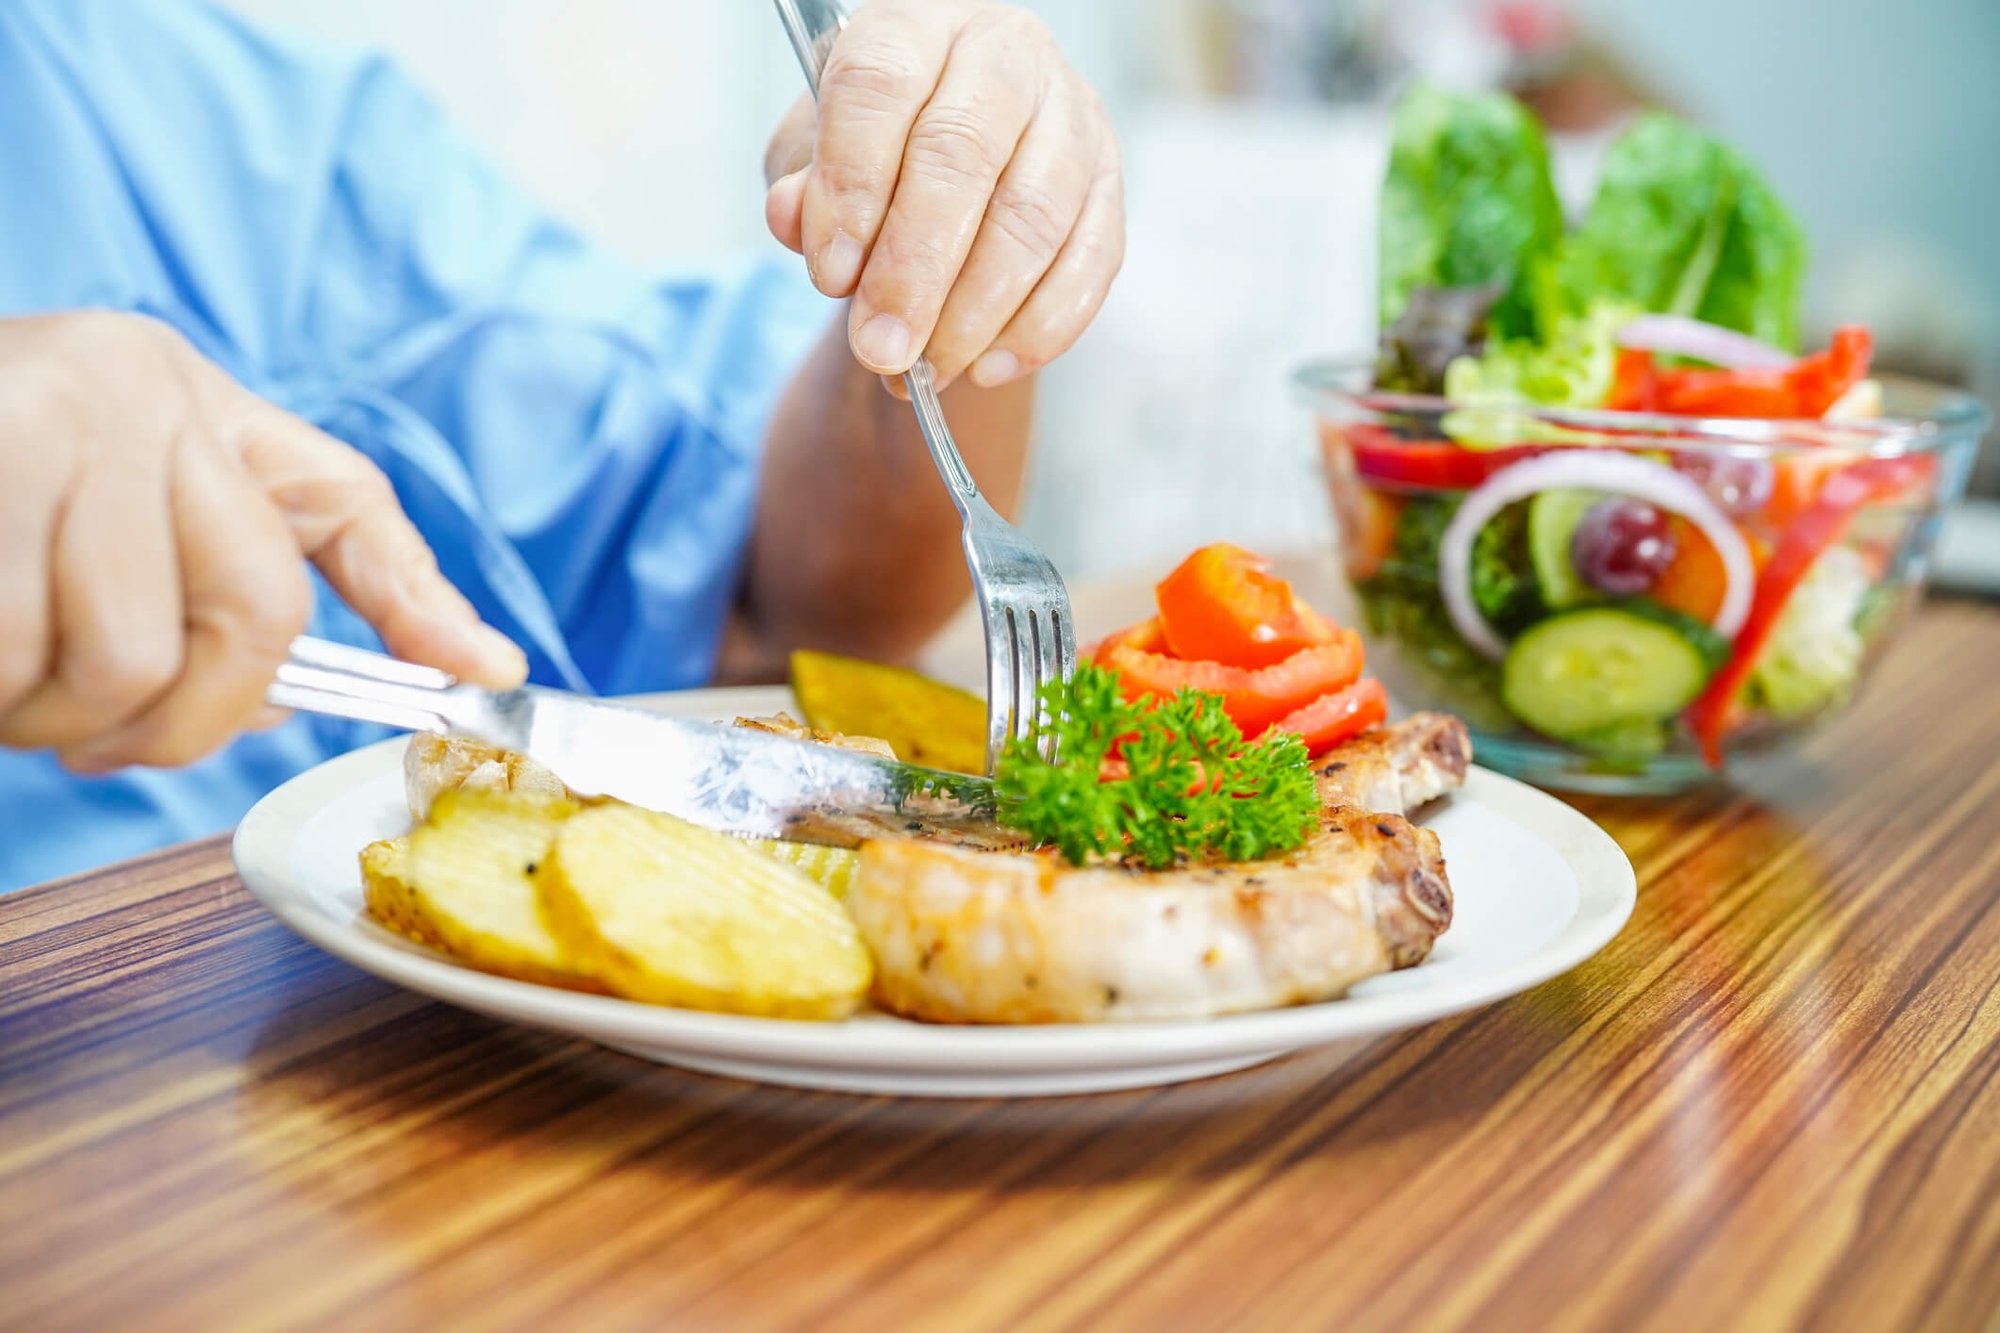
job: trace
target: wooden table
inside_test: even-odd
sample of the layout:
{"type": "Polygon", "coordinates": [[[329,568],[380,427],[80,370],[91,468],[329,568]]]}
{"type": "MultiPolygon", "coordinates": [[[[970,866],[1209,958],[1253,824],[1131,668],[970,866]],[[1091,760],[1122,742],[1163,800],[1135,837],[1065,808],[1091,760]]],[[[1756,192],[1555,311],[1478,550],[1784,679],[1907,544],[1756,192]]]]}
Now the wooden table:
{"type": "Polygon", "coordinates": [[[1016,1104],[867,1100],[754,1087],[689,1075],[436,1005],[363,975],[296,939],[248,899],[216,840],[0,900],[0,1324],[11,1328],[415,1326],[945,1328],[1989,1328],[2000,1308],[2000,613],[1946,603],[1926,610],[1858,713],[1726,792],[1649,803],[1585,802],[1638,864],[1641,904],[1625,933],[1583,968],[1509,1002],[1400,1036],[1351,1043],[1244,1074],[1178,1089],[1016,1104]]]}

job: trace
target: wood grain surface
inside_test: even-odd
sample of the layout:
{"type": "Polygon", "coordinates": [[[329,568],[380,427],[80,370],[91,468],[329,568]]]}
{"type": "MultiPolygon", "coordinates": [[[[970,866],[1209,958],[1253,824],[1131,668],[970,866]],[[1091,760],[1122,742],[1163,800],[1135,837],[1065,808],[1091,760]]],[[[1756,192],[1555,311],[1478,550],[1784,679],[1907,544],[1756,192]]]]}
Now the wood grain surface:
{"type": "Polygon", "coordinates": [[[2000,1313],[2000,612],[1946,603],[1925,609],[1857,712],[1725,790],[1654,802],[1582,801],[1622,842],[1640,870],[1640,909],[1621,937],[1579,970],[1506,1003],[1398,1036],[1350,1043],[1244,1074],[1175,1089],[1014,1104],[870,1100],[761,1088],[676,1072],[428,1002],[354,970],[297,939],[248,899],[217,840],[0,900],[0,1324],[8,1328],[954,1328],[1988,1329],[2000,1313]]]}

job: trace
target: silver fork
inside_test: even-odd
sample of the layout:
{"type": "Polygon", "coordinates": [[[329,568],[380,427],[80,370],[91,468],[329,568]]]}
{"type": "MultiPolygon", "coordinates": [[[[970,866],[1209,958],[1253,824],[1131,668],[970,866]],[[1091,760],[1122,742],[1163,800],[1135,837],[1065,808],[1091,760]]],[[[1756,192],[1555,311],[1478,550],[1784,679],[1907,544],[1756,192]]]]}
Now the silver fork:
{"type": "MultiPolygon", "coordinates": [[[[988,726],[986,765],[989,774],[1010,737],[1033,739],[1044,757],[1053,757],[1054,740],[1036,700],[1043,684],[1073,677],[1076,659],[1074,629],[1066,587],[1054,565],[1043,552],[994,510],[981,494],[950,433],[937,392],[934,368],[921,357],[904,377],[923,438],[961,516],[963,547],[982,616],[987,660],[988,726]]],[[[845,6],[836,0],[774,0],[814,97],[833,44],[848,20],[845,6]]]]}

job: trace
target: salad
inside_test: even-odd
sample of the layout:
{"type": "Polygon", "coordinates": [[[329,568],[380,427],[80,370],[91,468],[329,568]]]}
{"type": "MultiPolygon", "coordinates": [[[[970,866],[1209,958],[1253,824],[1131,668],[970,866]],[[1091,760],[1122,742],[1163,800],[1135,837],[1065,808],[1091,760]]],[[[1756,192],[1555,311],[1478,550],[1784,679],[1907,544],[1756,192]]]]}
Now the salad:
{"type": "Polygon", "coordinates": [[[1904,581],[1897,566],[1913,512],[1931,501],[1937,458],[1928,452],[1882,456],[1863,419],[1882,415],[1882,386],[1868,376],[1873,342],[1865,327],[1839,327],[1823,347],[1801,348],[1800,304],[1807,250],[1800,226],[1752,162],[1702,130],[1663,113],[1642,116],[1609,149],[1587,212],[1566,227],[1539,124],[1507,96],[1459,94],[1418,87],[1399,104],[1380,217],[1380,347],[1365,410],[1321,425],[1349,570],[1372,634],[1393,647],[1401,688],[1459,712],[1487,734],[1549,742],[1601,772],[1641,769],[1671,748],[1720,766],[1726,746],[1797,723],[1845,701],[1904,581]]]}

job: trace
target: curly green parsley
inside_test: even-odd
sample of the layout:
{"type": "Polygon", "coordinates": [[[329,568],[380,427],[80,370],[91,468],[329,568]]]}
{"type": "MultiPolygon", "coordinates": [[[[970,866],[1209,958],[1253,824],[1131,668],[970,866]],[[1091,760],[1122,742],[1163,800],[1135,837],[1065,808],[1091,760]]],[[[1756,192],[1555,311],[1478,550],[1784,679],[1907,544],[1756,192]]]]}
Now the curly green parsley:
{"type": "Polygon", "coordinates": [[[1095,858],[1124,858],[1158,870],[1184,859],[1252,860],[1291,850],[1303,841],[1319,805],[1307,752],[1298,736],[1277,733],[1247,744],[1217,696],[1186,689],[1153,706],[1124,699],[1114,672],[1085,663],[1069,683],[1050,682],[1040,697],[1057,737],[1057,762],[1047,762],[1023,741],[1010,742],[996,769],[1003,821],[1080,866],[1095,858]],[[1124,775],[1104,777],[1105,761],[1115,755],[1123,761],[1124,775]]]}

